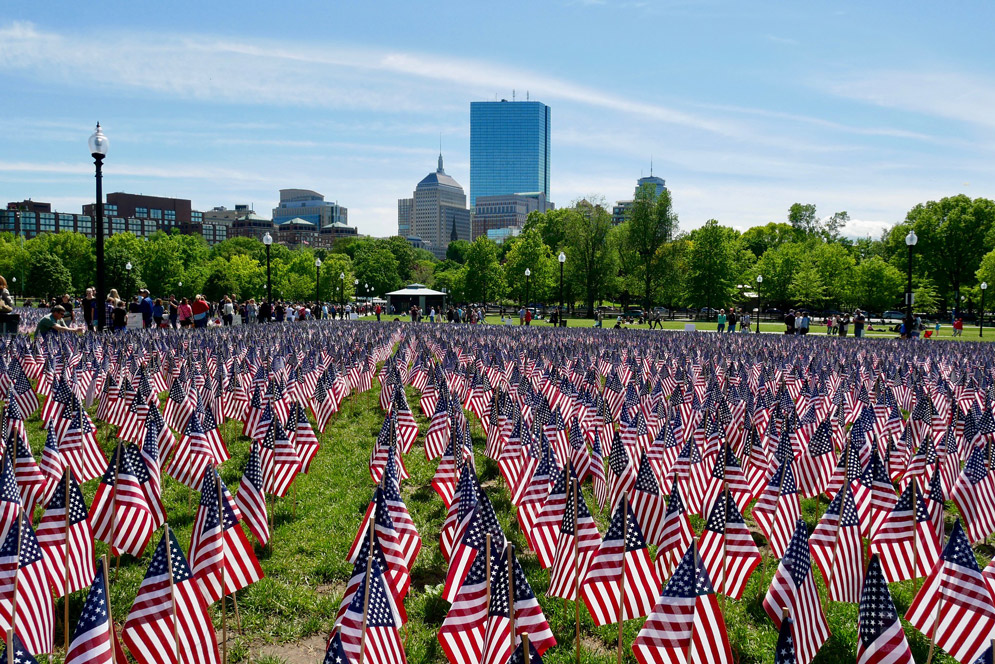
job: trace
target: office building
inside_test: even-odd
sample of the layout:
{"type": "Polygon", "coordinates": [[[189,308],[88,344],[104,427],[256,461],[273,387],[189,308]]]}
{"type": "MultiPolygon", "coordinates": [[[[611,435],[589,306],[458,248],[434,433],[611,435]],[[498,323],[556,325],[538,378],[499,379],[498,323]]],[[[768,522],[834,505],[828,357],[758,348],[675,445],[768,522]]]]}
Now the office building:
{"type": "Polygon", "coordinates": [[[466,196],[462,186],[444,171],[442,155],[440,153],[437,171],[429,174],[419,182],[411,198],[398,200],[399,220],[399,234],[411,238],[415,237],[419,238],[423,247],[429,250],[439,259],[444,259],[449,243],[455,239],[471,241],[471,231],[470,212],[466,206],[466,196]],[[400,233],[401,209],[410,208],[408,234],[400,233]]]}
{"type": "Polygon", "coordinates": [[[407,238],[412,236],[411,228],[414,205],[414,198],[403,198],[398,200],[398,236],[407,238]]]}
{"type": "Polygon", "coordinates": [[[326,201],[323,195],[315,191],[303,189],[280,189],[280,203],[272,212],[273,223],[279,224],[292,219],[302,219],[312,223],[321,228],[337,223],[348,224],[348,210],[336,202],[326,201]]]}
{"type": "MultiPolygon", "coordinates": [[[[652,165],[651,167],[651,175],[647,177],[642,177],[638,179],[634,192],[634,198],[642,186],[649,185],[653,188],[654,197],[659,197],[666,189],[665,180],[652,174],[652,165]]],[[[628,214],[633,204],[634,199],[617,201],[613,209],[613,224],[617,226],[622,223],[628,218],[628,214]]]]}
{"type": "Polygon", "coordinates": [[[470,206],[475,207],[478,197],[506,195],[518,192],[541,192],[548,201],[550,194],[550,108],[543,103],[532,101],[514,101],[502,100],[495,102],[472,102],[470,112],[470,206]]]}
{"type": "Polygon", "coordinates": [[[495,237],[506,237],[518,234],[525,224],[530,213],[535,212],[543,213],[555,208],[554,204],[547,202],[544,192],[531,192],[492,196],[482,196],[477,198],[473,218],[473,240],[482,235],[491,237],[491,230],[515,228],[519,231],[514,233],[500,233],[495,237]]]}

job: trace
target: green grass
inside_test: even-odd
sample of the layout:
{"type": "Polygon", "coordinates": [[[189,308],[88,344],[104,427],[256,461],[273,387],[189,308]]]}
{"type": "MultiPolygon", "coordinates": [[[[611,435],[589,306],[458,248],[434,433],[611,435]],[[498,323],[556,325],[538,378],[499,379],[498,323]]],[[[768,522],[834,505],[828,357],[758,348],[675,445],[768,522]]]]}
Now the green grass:
{"type": "MultiPolygon", "coordinates": [[[[301,476],[296,483],[296,519],[294,513],[294,491],[275,503],[272,549],[255,549],[267,577],[237,595],[244,636],[236,634],[229,602],[230,661],[282,662],[280,658],[258,652],[261,645],[294,642],[317,635],[328,636],[351,566],[345,559],[373,489],[368,469],[369,455],[383,416],[378,406],[379,384],[374,380],[374,390],[348,398],[321,438],[322,448],[312,464],[310,476],[301,476]]],[[[439,531],[445,517],[445,507],[430,485],[436,463],[426,461],[421,443],[428,424],[417,408],[416,392],[408,390],[409,399],[423,434],[404,462],[412,477],[402,484],[402,493],[422,538],[423,546],[413,568],[411,589],[405,604],[410,619],[403,632],[408,661],[414,664],[441,663],[447,661],[435,637],[449,607],[440,595],[447,568],[438,548],[439,531]]],[[[484,433],[476,423],[472,431],[481,481],[496,484],[490,495],[505,532],[515,544],[531,586],[539,598],[558,643],[543,659],[549,664],[574,662],[575,604],[545,597],[550,577],[527,547],[496,464],[483,456],[484,433]]],[[[742,663],[771,663],[777,635],[761,604],[777,566],[761,536],[755,537],[766,559],[751,578],[742,601],[721,600],[736,661],[742,663]]],[[[826,602],[820,578],[820,590],[833,635],[814,661],[822,663],[854,661],[856,650],[856,606],[826,602]]],[[[142,559],[123,558],[118,579],[111,584],[112,605],[119,628],[127,616],[151,557],[152,545],[142,559]]],[[[616,661],[617,626],[595,627],[585,608],[581,608],[582,662],[604,664],[616,661]]],[[[187,548],[199,495],[164,476],[166,507],[180,543],[187,548]]],[[[249,448],[249,440],[240,436],[240,423],[228,422],[222,429],[233,458],[222,467],[222,476],[229,488],[236,489],[249,448]]],[[[915,595],[913,582],[891,586],[899,612],[903,613],[915,595]]],[[[624,626],[624,662],[635,662],[630,647],[643,622],[635,619],[624,626]]],[[[908,625],[906,631],[918,662],[925,661],[929,643],[908,625]]],[[[36,412],[28,422],[33,450],[39,455],[45,438],[36,412]]],[[[818,520],[815,500],[804,500],[803,516],[811,529],[818,520]]],[[[100,423],[99,440],[109,455],[113,445],[113,428],[100,423]]],[[[69,600],[74,626],[86,595],[82,591],[69,600]]],[[[56,644],[62,644],[62,600],[57,600],[56,644]]],[[[88,502],[92,499],[97,480],[83,487],[88,502]]],[[[211,609],[218,632],[222,627],[217,604],[211,609]]],[[[588,483],[585,489],[589,505],[596,507],[588,483]]],[[[607,514],[596,515],[604,532],[607,514]]],[[[97,543],[97,554],[107,553],[105,544],[97,543]]],[[[695,531],[700,533],[702,521],[694,518],[695,531]]],[[[945,655],[933,661],[951,662],[945,655]]]]}

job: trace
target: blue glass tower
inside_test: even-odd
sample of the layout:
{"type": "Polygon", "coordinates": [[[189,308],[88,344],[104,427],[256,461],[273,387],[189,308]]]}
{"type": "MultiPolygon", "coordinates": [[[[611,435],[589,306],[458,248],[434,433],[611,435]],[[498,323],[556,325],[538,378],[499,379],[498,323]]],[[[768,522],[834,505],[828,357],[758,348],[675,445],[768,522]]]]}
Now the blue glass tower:
{"type": "Polygon", "coordinates": [[[532,101],[502,101],[496,102],[471,102],[470,115],[470,208],[474,208],[477,197],[505,195],[524,192],[542,192],[548,201],[550,196],[550,108],[543,103],[532,101]]]}

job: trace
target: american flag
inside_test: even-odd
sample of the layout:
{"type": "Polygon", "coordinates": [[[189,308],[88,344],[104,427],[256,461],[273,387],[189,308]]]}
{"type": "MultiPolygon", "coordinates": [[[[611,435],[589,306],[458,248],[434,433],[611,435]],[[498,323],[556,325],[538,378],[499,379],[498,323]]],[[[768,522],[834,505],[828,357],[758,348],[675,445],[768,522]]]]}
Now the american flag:
{"type": "Polygon", "coordinates": [[[860,521],[848,483],[835,496],[808,541],[812,554],[827,586],[828,596],[831,600],[856,603],[859,599],[864,569],[860,521]]]}
{"type": "Polygon", "coordinates": [[[662,492],[651,465],[644,450],[642,455],[634,486],[631,495],[632,508],[647,543],[659,546],[663,543],[664,537],[663,529],[667,506],[662,492]]]}
{"type": "Polygon", "coordinates": [[[29,515],[33,515],[35,506],[41,503],[41,499],[47,492],[47,479],[40,469],[31,452],[24,437],[12,431],[7,443],[11,453],[9,460],[14,464],[15,476],[21,495],[25,510],[29,515]]]}
{"type": "Polygon", "coordinates": [[[46,495],[42,496],[42,504],[47,504],[59,481],[68,465],[59,448],[58,437],[53,423],[48,423],[47,428],[46,440],[39,465],[42,472],[48,481],[46,495]]]}
{"type": "Polygon", "coordinates": [[[15,360],[8,365],[7,373],[12,382],[9,395],[10,399],[16,403],[21,412],[24,417],[30,416],[39,406],[39,401],[36,394],[32,389],[29,380],[19,362],[15,360]]]}
{"type": "Polygon", "coordinates": [[[107,585],[106,570],[102,559],[97,565],[91,577],[92,583],[84,605],[65,659],[65,664],[127,664],[127,658],[120,645],[114,627],[110,607],[110,601],[107,585]]]}
{"type": "Polygon", "coordinates": [[[914,664],[914,660],[877,557],[872,554],[868,567],[860,600],[859,611],[857,653],[857,664],[914,664]]]}
{"type": "Polygon", "coordinates": [[[201,486],[201,496],[194,524],[191,544],[188,557],[194,575],[200,586],[201,593],[209,605],[226,595],[231,594],[254,583],[263,577],[262,570],[250,544],[241,528],[216,470],[210,467],[205,473],[201,486]]]}
{"type": "Polygon", "coordinates": [[[183,436],[178,444],[176,452],[172,457],[166,467],[166,472],[179,482],[192,489],[198,489],[205,470],[216,463],[214,452],[203,428],[200,416],[195,412],[190,418],[183,436]]]}
{"type": "Polygon", "coordinates": [[[82,483],[101,476],[107,464],[107,460],[96,441],[93,424],[82,407],[78,407],[70,420],[59,442],[59,449],[76,476],[82,483]]]}
{"type": "Polygon", "coordinates": [[[609,496],[609,506],[614,508],[623,495],[631,493],[634,487],[636,479],[636,472],[625,446],[616,433],[614,442],[609,453],[608,462],[609,496]]]}
{"type": "Polygon", "coordinates": [[[572,478],[567,491],[562,520],[556,545],[547,595],[551,597],[558,597],[569,600],[576,600],[579,582],[585,577],[591,558],[598,549],[601,541],[601,535],[587,505],[580,487],[579,479],[572,478]]]}
{"type": "Polygon", "coordinates": [[[461,539],[472,515],[472,511],[476,504],[479,484],[474,470],[469,464],[465,464],[462,469],[453,498],[449,505],[446,518],[440,532],[440,551],[447,562],[451,559],[451,555],[456,542],[461,539]]]}
{"type": "Polygon", "coordinates": [[[758,527],[769,541],[773,555],[779,559],[783,556],[793,533],[794,527],[801,515],[801,509],[793,467],[793,461],[790,455],[778,467],[758,499],[752,510],[753,517],[758,527]]]}
{"type": "Polygon", "coordinates": [[[854,485],[854,501],[861,519],[862,534],[872,540],[898,500],[890,478],[877,449],[873,449],[870,462],[862,474],[859,482],[854,485]]]}
{"type": "Polygon", "coordinates": [[[761,555],[734,500],[727,492],[722,492],[718,496],[710,512],[704,528],[699,539],[698,547],[706,568],[711,579],[718,579],[719,583],[712,582],[718,592],[736,600],[741,598],[749,578],[761,561],[761,555]]]}
{"type": "Polygon", "coordinates": [[[11,628],[19,636],[28,652],[36,654],[53,652],[54,609],[48,575],[44,563],[44,555],[28,517],[19,516],[8,532],[0,550],[0,631],[5,634],[11,628]]]}
{"type": "Polygon", "coordinates": [[[974,662],[989,645],[995,631],[995,600],[983,578],[967,535],[957,519],[942,554],[905,614],[905,618],[922,633],[959,662],[974,662]]]}
{"type": "Polygon", "coordinates": [[[248,460],[244,469],[239,488],[234,498],[235,504],[241,513],[250,531],[260,544],[264,545],[268,542],[270,534],[269,529],[267,508],[258,441],[252,441],[248,460]]]}
{"type": "Polygon", "coordinates": [[[522,635],[529,634],[531,643],[540,654],[556,643],[541,608],[509,543],[505,547],[501,562],[491,567],[489,600],[484,638],[482,664],[507,664],[522,635]]]}
{"type": "Polygon", "coordinates": [[[417,438],[418,430],[418,426],[409,408],[401,386],[396,386],[392,404],[392,410],[396,418],[397,436],[401,449],[404,454],[408,453],[417,438]]]}
{"type": "Polygon", "coordinates": [[[382,489],[379,485],[375,490],[363,520],[347,556],[348,561],[355,565],[364,539],[368,538],[371,518],[375,529],[374,537],[382,552],[387,566],[387,573],[399,610],[404,618],[404,608],[402,603],[410,587],[410,576],[405,553],[401,548],[399,535],[393,524],[382,489]]]}
{"type": "Polygon", "coordinates": [[[126,448],[126,454],[132,455],[132,464],[145,493],[153,517],[153,529],[158,529],[167,521],[167,515],[162,496],[162,482],[157,430],[153,427],[146,427],[144,442],[140,450],[133,447],[126,448]]]}
{"type": "Polygon", "coordinates": [[[633,643],[632,650],[640,664],[684,664],[688,662],[705,662],[721,664],[733,661],[725,623],[711,581],[693,542],[661,593],[656,604],[633,643]]]}
{"type": "Polygon", "coordinates": [[[795,643],[793,633],[793,621],[790,617],[786,617],[782,621],[774,654],[774,664],[797,664],[797,660],[795,654],[795,643]]]}
{"type": "Polygon", "coordinates": [[[819,597],[812,575],[807,529],[804,522],[799,520],[793,538],[779,566],[763,603],[764,609],[779,630],[782,619],[782,607],[787,607],[794,622],[795,653],[798,664],[809,664],[829,636],[828,626],[820,604],[819,597]]]}
{"type": "MultiPolygon", "coordinates": [[[[337,621],[342,647],[350,662],[362,661],[366,664],[404,664],[406,659],[399,632],[402,622],[394,597],[385,575],[386,570],[382,562],[382,556],[374,556],[370,565],[364,562],[363,575],[351,597],[337,621]]],[[[374,547],[379,552],[379,545],[374,547]]]]}
{"type": "Polygon", "coordinates": [[[208,607],[173,531],[167,527],[153,554],[151,562],[123,628],[122,637],[130,653],[139,664],[174,664],[178,662],[197,662],[201,664],[218,664],[220,659],[217,644],[217,637],[208,611],[208,607]]]}
{"type": "Polygon", "coordinates": [[[280,497],[285,496],[300,469],[300,460],[283,427],[278,417],[274,417],[268,430],[262,441],[260,452],[265,487],[266,493],[280,497]]]}
{"type": "Polygon", "coordinates": [[[553,482],[531,528],[530,539],[541,565],[545,568],[552,566],[555,557],[558,534],[562,524],[568,486],[570,481],[574,476],[571,468],[567,467],[555,473],[553,482]]]}
{"type": "Polygon", "coordinates": [[[4,460],[0,460],[0,542],[5,539],[9,530],[19,517],[22,509],[21,499],[11,464],[4,460]]]}
{"type": "Polygon", "coordinates": [[[67,592],[72,593],[85,589],[95,574],[94,561],[94,538],[89,524],[87,507],[79,486],[67,468],[61,481],[55,483],[55,489],[39,524],[36,535],[43,552],[48,576],[56,597],[63,597],[67,592]]]}
{"type": "Polygon", "coordinates": [[[797,479],[800,491],[804,497],[814,497],[825,491],[837,462],[832,438],[830,418],[826,418],[816,429],[809,440],[807,453],[801,455],[798,460],[797,467],[797,479]]]}
{"type": "Polygon", "coordinates": [[[406,566],[409,570],[413,568],[414,561],[422,546],[420,535],[400,494],[398,472],[393,456],[387,461],[381,482],[381,486],[386,504],[394,527],[398,534],[400,546],[405,555],[406,566]]]}
{"type": "Polygon", "coordinates": [[[979,446],[972,451],[962,472],[958,477],[951,493],[950,498],[955,504],[967,525],[967,535],[973,543],[983,539],[995,531],[995,475],[986,463],[986,446],[979,446]]]}
{"type": "Polygon", "coordinates": [[[340,631],[336,628],[331,635],[328,642],[324,659],[322,664],[349,664],[349,656],[342,645],[340,631]]]}
{"type": "Polygon", "coordinates": [[[450,602],[454,601],[463,582],[478,554],[485,549],[486,534],[491,534],[491,546],[504,547],[505,538],[489,498],[482,488],[478,488],[476,502],[462,538],[456,542],[450,561],[443,591],[443,598],[450,602]]]}
{"type": "Polygon", "coordinates": [[[889,583],[923,577],[929,574],[940,555],[940,541],[925,499],[919,490],[918,481],[914,479],[910,482],[871,543],[871,551],[876,554],[885,577],[889,583]]]}
{"type": "Polygon", "coordinates": [[[294,445],[301,461],[301,472],[307,474],[311,464],[320,448],[320,443],[308,419],[306,410],[299,402],[295,401],[290,410],[291,418],[290,423],[296,422],[293,439],[294,445]]]}
{"type": "Polygon", "coordinates": [[[597,625],[601,626],[646,616],[652,608],[659,591],[660,584],[645,541],[625,495],[617,505],[607,532],[592,559],[581,587],[581,596],[597,625]]]}
{"type": "Polygon", "coordinates": [[[662,540],[657,550],[656,564],[659,577],[661,581],[669,578],[678,564],[682,559],[682,551],[686,552],[694,541],[695,536],[675,476],[671,489],[662,528],[662,540]]]}
{"type": "Polygon", "coordinates": [[[153,533],[152,513],[134,467],[132,457],[124,453],[126,443],[122,441],[118,446],[97,489],[89,514],[90,525],[95,538],[111,545],[111,555],[126,553],[137,557],[141,555],[153,533]]]}

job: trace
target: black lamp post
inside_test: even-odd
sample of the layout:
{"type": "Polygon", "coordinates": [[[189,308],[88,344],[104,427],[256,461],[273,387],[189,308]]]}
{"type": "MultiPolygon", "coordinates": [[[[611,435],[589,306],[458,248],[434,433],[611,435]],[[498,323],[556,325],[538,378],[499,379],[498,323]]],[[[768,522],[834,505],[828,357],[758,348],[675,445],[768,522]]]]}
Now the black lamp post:
{"type": "Polygon", "coordinates": [[[344,312],[345,301],[344,290],[345,280],[345,276],[344,272],[340,272],[341,293],[340,304],[342,308],[341,312],[344,312]]]}
{"type": "Polygon", "coordinates": [[[985,304],[984,306],[986,290],[988,286],[986,281],[980,284],[981,292],[980,317],[979,320],[979,337],[983,337],[984,316],[985,310],[985,304]]]}
{"type": "Polygon", "coordinates": [[[525,273],[526,280],[525,289],[525,297],[524,308],[528,309],[529,301],[529,291],[531,271],[530,268],[526,268],[525,273]]]}
{"type": "Polygon", "coordinates": [[[558,260],[560,264],[560,280],[559,289],[560,293],[559,298],[559,307],[560,309],[558,319],[560,327],[565,327],[566,323],[564,318],[563,289],[563,272],[566,259],[565,253],[561,251],[558,256],[558,260]]]}
{"type": "Polygon", "coordinates": [[[127,272],[129,285],[130,285],[131,271],[133,267],[132,262],[128,261],[125,266],[125,268],[127,272]]]}
{"type": "Polygon", "coordinates": [[[758,275],[756,279],[757,285],[758,306],[757,317],[757,322],[756,320],[757,328],[756,333],[761,333],[762,300],[760,293],[760,290],[763,279],[762,275],[758,275]]]}
{"type": "Polygon", "coordinates": [[[102,331],[105,326],[106,307],[100,305],[105,295],[104,272],[105,272],[104,247],[103,199],[102,190],[102,162],[108,151],[109,141],[103,133],[98,122],[95,131],[89,139],[89,147],[95,164],[96,194],[95,212],[96,222],[96,285],[98,301],[97,312],[97,331],[102,331]]]}
{"type": "Polygon", "coordinates": [[[271,234],[267,232],[263,236],[262,241],[265,247],[266,253],[267,281],[267,302],[272,302],[271,274],[270,263],[270,254],[273,241],[271,234]]]}
{"type": "Polygon", "coordinates": [[[912,272],[913,248],[917,243],[918,238],[913,230],[910,230],[905,239],[908,249],[907,274],[906,309],[906,338],[912,339],[912,330],[911,330],[913,318],[912,305],[913,307],[912,272]]]}
{"type": "Polygon", "coordinates": [[[316,304],[320,305],[320,268],[322,264],[320,258],[315,258],[316,276],[316,304]]]}

